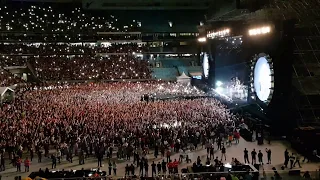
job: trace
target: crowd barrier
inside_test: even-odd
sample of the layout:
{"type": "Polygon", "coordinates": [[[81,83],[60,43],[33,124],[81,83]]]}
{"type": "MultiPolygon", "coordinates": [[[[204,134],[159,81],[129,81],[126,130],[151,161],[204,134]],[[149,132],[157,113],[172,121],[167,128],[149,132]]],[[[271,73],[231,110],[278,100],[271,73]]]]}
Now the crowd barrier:
{"type": "Polygon", "coordinates": [[[60,83],[58,82],[63,83],[86,83],[103,82],[139,82],[152,81],[156,81],[156,79],[116,79],[112,80],[103,79],[99,80],[64,80],[48,81],[44,81],[47,83],[60,83]]]}
{"type": "MultiPolygon", "coordinates": [[[[166,179],[179,180],[193,179],[198,180],[206,179],[213,180],[218,180],[226,178],[226,179],[231,178],[232,180],[236,179],[251,180],[298,180],[303,179],[320,180],[320,174],[319,170],[312,171],[308,171],[310,176],[310,178],[306,174],[307,170],[294,170],[286,171],[288,170],[282,171],[283,170],[277,171],[263,171],[258,172],[233,171],[225,172],[214,172],[192,173],[183,173],[171,175],[155,175],[154,177],[131,176],[116,176],[94,177],[83,177],[61,178],[49,178],[46,180],[109,180],[113,179],[126,180],[139,179],[162,180],[166,179]]],[[[19,180],[22,178],[17,176],[14,180],[19,180]]],[[[149,176],[151,176],[151,174],[149,170],[149,176]]],[[[26,179],[25,177],[21,179],[26,179]]]]}

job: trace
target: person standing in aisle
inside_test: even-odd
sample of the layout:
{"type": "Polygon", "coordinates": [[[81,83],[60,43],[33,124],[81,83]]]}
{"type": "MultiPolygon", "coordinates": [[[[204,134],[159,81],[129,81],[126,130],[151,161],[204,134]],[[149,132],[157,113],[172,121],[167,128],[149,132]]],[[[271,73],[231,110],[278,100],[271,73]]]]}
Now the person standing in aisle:
{"type": "Polygon", "coordinates": [[[112,172],[112,164],[110,160],[109,163],[109,167],[108,168],[109,172],[109,176],[111,176],[112,172]]]}
{"type": "Polygon", "coordinates": [[[213,159],[214,157],[214,148],[213,143],[210,147],[210,161],[212,157],[213,159]]]}
{"type": "Polygon", "coordinates": [[[29,157],[27,157],[24,162],[25,170],[25,172],[29,172],[30,162],[31,161],[27,158],[29,157]]]}
{"type": "Polygon", "coordinates": [[[301,167],[300,162],[300,158],[299,154],[297,154],[295,160],[295,161],[293,165],[294,168],[296,164],[298,164],[300,169],[301,167]]]}
{"type": "Polygon", "coordinates": [[[156,166],[157,166],[154,162],[154,160],[152,164],[151,163],[152,171],[152,176],[153,178],[155,174],[156,176],[156,166]]]}
{"type": "Polygon", "coordinates": [[[145,177],[148,177],[148,171],[149,165],[147,160],[146,159],[144,163],[145,173],[145,177]]]}
{"type": "Polygon", "coordinates": [[[135,168],[133,164],[131,164],[130,168],[131,172],[131,176],[134,176],[135,174],[135,168]]]}
{"type": "Polygon", "coordinates": [[[166,174],[167,168],[167,163],[163,160],[161,164],[162,164],[162,168],[163,174],[166,174]]]}
{"type": "MultiPolygon", "coordinates": [[[[98,163],[98,167],[102,167],[103,153],[102,152],[98,152],[97,155],[98,163]]],[[[80,163],[80,160],[79,161],[80,163]]]]}
{"type": "Polygon", "coordinates": [[[271,164],[271,149],[267,149],[266,147],[267,156],[267,160],[268,160],[267,164],[271,164]]]}
{"type": "Polygon", "coordinates": [[[252,161],[252,165],[256,164],[256,157],[257,153],[254,148],[252,152],[251,151],[252,161]]]}
{"type": "Polygon", "coordinates": [[[140,171],[140,176],[143,176],[144,172],[143,174],[144,165],[144,161],[142,159],[139,163],[139,170],[140,168],[139,173],[140,171]]]}
{"type": "Polygon", "coordinates": [[[288,168],[289,159],[290,159],[289,153],[287,149],[286,149],[284,153],[285,159],[284,164],[285,168],[288,168]]]}
{"type": "Polygon", "coordinates": [[[159,161],[157,165],[158,175],[161,174],[161,163],[159,161]]]}
{"type": "Polygon", "coordinates": [[[115,177],[117,174],[117,166],[114,160],[113,162],[113,166],[112,164],[114,175],[115,177]]]}
{"type": "Polygon", "coordinates": [[[0,165],[0,171],[5,171],[5,163],[4,154],[1,154],[0,158],[1,156],[0,165]]]}
{"type": "Polygon", "coordinates": [[[41,163],[42,157],[42,151],[39,150],[37,153],[38,157],[38,162],[41,163]]]}
{"type": "Polygon", "coordinates": [[[244,154],[244,162],[249,164],[250,163],[249,160],[248,155],[248,151],[245,147],[244,154]]]}
{"type": "Polygon", "coordinates": [[[294,168],[293,167],[293,166],[295,159],[294,153],[292,153],[292,155],[290,157],[290,169],[294,168]]]}
{"type": "Polygon", "coordinates": [[[61,162],[61,158],[62,154],[60,149],[58,149],[56,155],[59,165],[61,162]]]}
{"type": "Polygon", "coordinates": [[[217,141],[217,145],[219,150],[221,150],[222,144],[222,139],[219,137],[217,141]]]}
{"type": "Polygon", "coordinates": [[[261,150],[259,150],[258,157],[259,164],[261,165],[265,164],[263,162],[263,152],[262,154],[261,150]]]}
{"type": "Polygon", "coordinates": [[[125,169],[125,177],[130,176],[130,168],[128,164],[126,164],[125,169]]]}
{"type": "Polygon", "coordinates": [[[32,161],[33,160],[34,152],[33,148],[31,147],[29,151],[30,151],[30,161],[32,161]]]}
{"type": "Polygon", "coordinates": [[[224,156],[225,162],[226,160],[226,148],[223,146],[221,150],[222,155],[221,156],[221,162],[224,156]]]}
{"type": "Polygon", "coordinates": [[[20,157],[18,157],[16,163],[17,172],[21,172],[21,165],[22,161],[20,157]]]}
{"type": "Polygon", "coordinates": [[[56,159],[55,155],[52,154],[51,156],[52,164],[52,169],[56,168],[56,163],[57,159],[56,159]]]}

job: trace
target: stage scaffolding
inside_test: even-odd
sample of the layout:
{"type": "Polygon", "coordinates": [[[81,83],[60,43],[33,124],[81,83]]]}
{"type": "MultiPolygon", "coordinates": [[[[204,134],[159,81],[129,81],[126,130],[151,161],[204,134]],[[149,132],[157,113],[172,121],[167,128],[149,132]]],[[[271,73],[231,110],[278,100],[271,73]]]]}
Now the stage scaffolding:
{"type": "Polygon", "coordinates": [[[320,123],[320,68],[320,23],[316,23],[311,26],[301,26],[296,28],[296,34],[294,40],[294,45],[295,49],[294,53],[293,76],[292,83],[295,91],[293,93],[293,99],[295,103],[296,112],[295,116],[297,121],[299,125],[312,125],[320,123]]]}

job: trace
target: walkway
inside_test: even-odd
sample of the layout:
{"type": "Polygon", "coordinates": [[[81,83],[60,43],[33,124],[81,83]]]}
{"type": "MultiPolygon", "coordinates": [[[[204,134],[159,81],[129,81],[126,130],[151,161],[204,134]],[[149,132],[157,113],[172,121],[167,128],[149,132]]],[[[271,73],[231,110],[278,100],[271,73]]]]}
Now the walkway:
{"type": "MultiPolygon", "coordinates": [[[[225,162],[230,162],[232,157],[236,158],[241,161],[243,161],[243,151],[246,147],[250,153],[253,149],[260,150],[264,153],[264,161],[267,162],[265,150],[267,148],[271,148],[272,154],[272,165],[264,165],[265,172],[273,173],[270,168],[275,167],[279,170],[282,165],[284,161],[284,152],[287,147],[283,142],[277,141],[271,143],[271,145],[266,144],[258,146],[256,142],[248,142],[240,138],[240,143],[236,145],[234,143],[231,147],[227,147],[227,161],[225,162]]],[[[87,159],[84,165],[79,165],[77,157],[75,157],[73,163],[70,163],[65,160],[60,164],[58,164],[56,170],[62,170],[60,169],[68,170],[72,169],[74,170],[78,170],[82,168],[86,169],[97,168],[97,161],[95,158],[91,158],[87,159]]],[[[31,173],[27,173],[21,172],[22,173],[17,173],[15,168],[10,165],[6,165],[6,171],[0,173],[2,175],[2,179],[12,179],[16,176],[26,177],[31,173]]],[[[191,166],[194,161],[196,160],[197,156],[201,157],[203,164],[206,160],[206,149],[201,149],[190,153],[190,157],[193,162],[188,164],[184,162],[179,167],[179,173],[182,168],[186,168],[187,166],[191,166]]],[[[43,162],[38,164],[36,156],[31,165],[30,172],[39,170],[39,168],[45,169],[46,167],[51,168],[51,159],[47,158],[43,158],[43,162]]],[[[314,171],[320,167],[320,163],[302,163],[301,171],[314,171]]],[[[125,172],[124,168],[127,164],[131,165],[132,161],[128,162],[119,162],[117,166],[117,176],[124,176],[125,172]]],[[[156,163],[163,160],[161,158],[155,159],[151,153],[148,157],[149,161],[150,166],[153,160],[156,163]]],[[[104,165],[101,169],[106,172],[108,168],[107,159],[104,159],[104,165]]],[[[175,154],[170,158],[178,160],[180,154],[175,154]]],[[[214,154],[220,158],[221,152],[219,151],[214,154]]],[[[151,166],[149,169],[149,173],[151,176],[151,166]]],[[[138,168],[136,168],[136,173],[138,172],[138,168]]],[[[290,148],[287,149],[291,152],[290,148]]],[[[21,168],[24,170],[24,167],[21,168]]]]}

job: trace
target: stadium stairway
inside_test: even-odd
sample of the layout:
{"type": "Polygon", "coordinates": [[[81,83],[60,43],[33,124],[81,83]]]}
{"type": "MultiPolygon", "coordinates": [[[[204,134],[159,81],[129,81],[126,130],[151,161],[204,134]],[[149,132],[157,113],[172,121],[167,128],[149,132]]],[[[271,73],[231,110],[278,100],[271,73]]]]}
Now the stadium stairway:
{"type": "Polygon", "coordinates": [[[151,68],[152,72],[152,77],[156,79],[167,80],[171,81],[176,80],[176,78],[179,74],[178,70],[176,69],[178,68],[151,68]]]}
{"type": "Polygon", "coordinates": [[[169,58],[163,59],[159,58],[159,59],[156,60],[159,61],[160,61],[162,65],[162,67],[167,68],[177,67],[182,66],[190,66],[192,61],[193,61],[193,59],[189,59],[173,58],[169,58]]]}
{"type": "Polygon", "coordinates": [[[41,81],[38,77],[36,72],[34,68],[31,64],[31,63],[27,61],[26,63],[27,67],[32,75],[32,81],[38,82],[42,82],[41,81]]]}
{"type": "Polygon", "coordinates": [[[190,73],[200,72],[201,74],[202,70],[202,67],[200,66],[178,66],[177,68],[180,75],[184,72],[186,75],[190,75],[190,73]]]}

